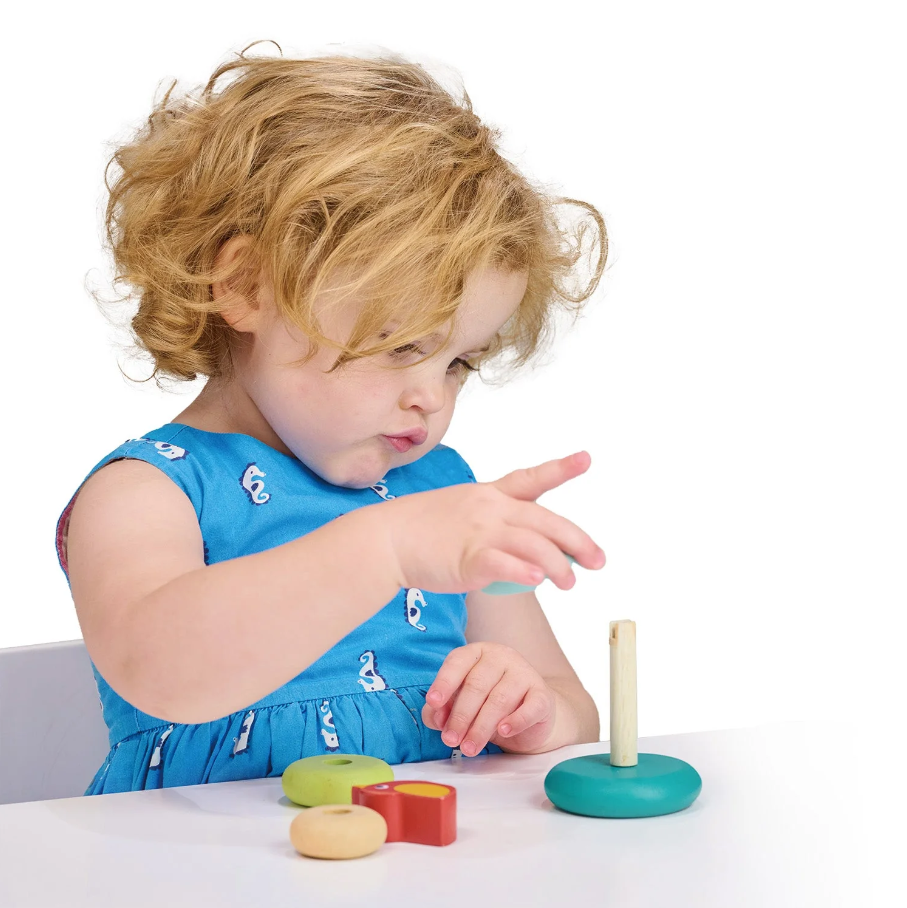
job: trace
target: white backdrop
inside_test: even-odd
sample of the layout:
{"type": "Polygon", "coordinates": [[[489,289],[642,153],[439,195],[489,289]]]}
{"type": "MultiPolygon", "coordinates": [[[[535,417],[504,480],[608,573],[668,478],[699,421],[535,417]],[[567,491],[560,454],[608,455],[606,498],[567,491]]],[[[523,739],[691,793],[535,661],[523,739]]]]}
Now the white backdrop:
{"type": "Polygon", "coordinates": [[[290,55],[381,46],[461,75],[479,116],[504,130],[504,153],[553,192],[592,201],[606,218],[611,238],[610,264],[583,320],[561,331],[546,364],[499,391],[477,384],[464,395],[446,441],[467,457],[480,481],[586,448],[594,461],[587,474],[541,500],[589,531],[609,555],[603,572],[582,571],[569,593],[545,583],[538,594],[564,648],[599,705],[607,738],[607,622],[630,617],[637,621],[641,736],[813,717],[845,718],[876,734],[897,724],[885,698],[899,683],[905,595],[905,188],[904,53],[888,4],[673,2],[550,5],[540,17],[529,4],[390,2],[155,3],[152,8],[91,0],[54,11],[19,11],[6,43],[5,142],[5,350],[0,362],[5,398],[4,608],[0,609],[0,647],[79,638],[81,634],[53,544],[55,520],[85,473],[110,448],[174,417],[200,389],[197,384],[172,395],[125,381],[116,367],[144,377],[148,368],[125,356],[84,286],[104,287],[111,271],[100,241],[107,147],[144,121],[162,82],[178,77],[181,87],[203,83],[216,65],[254,40],[272,38],[290,55]]]}

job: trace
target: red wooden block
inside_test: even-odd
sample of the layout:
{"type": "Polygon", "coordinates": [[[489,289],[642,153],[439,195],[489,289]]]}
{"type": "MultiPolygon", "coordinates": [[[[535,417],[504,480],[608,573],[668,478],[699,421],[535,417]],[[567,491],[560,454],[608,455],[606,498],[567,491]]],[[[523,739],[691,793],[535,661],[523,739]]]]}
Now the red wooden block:
{"type": "Polygon", "coordinates": [[[456,840],[456,789],[452,786],[416,780],[401,780],[362,786],[352,786],[352,803],[372,808],[383,816],[388,826],[387,842],[402,841],[414,843],[441,846],[450,844],[456,840]]]}

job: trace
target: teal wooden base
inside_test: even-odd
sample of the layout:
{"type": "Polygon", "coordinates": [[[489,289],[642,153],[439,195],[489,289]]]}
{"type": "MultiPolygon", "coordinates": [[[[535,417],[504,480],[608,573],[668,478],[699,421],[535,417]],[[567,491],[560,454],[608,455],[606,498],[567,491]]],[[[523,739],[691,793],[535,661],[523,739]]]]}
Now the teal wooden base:
{"type": "MultiPolygon", "coordinates": [[[[525,585],[512,582],[500,581],[491,584],[482,589],[482,592],[488,593],[494,595],[505,595],[530,591],[536,589],[538,585],[525,585]]],[[[568,554],[567,557],[571,563],[575,564],[576,560],[568,554]]]]}
{"type": "Polygon", "coordinates": [[[609,753],[572,758],[555,765],[546,776],[544,784],[545,793],[554,805],[564,811],[585,816],[623,818],[651,817],[677,812],[691,805],[701,791],[702,781],[698,773],[690,764],[670,756],[638,753],[638,765],[631,767],[611,767],[609,753]]]}

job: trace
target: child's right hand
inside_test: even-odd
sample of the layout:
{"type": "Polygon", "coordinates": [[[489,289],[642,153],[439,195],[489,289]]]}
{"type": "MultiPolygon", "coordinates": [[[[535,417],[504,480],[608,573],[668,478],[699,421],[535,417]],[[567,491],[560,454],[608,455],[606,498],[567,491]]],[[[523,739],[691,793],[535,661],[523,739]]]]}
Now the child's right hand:
{"type": "Polygon", "coordinates": [[[573,523],[534,502],[542,494],[585,472],[592,461],[585,452],[512,472],[493,482],[461,484],[396,498],[377,507],[396,556],[397,575],[403,588],[415,588],[440,593],[468,592],[481,589],[498,580],[536,586],[547,575],[560,589],[571,589],[575,580],[566,552],[585,568],[601,569],[606,558],[592,538],[573,523]]]}

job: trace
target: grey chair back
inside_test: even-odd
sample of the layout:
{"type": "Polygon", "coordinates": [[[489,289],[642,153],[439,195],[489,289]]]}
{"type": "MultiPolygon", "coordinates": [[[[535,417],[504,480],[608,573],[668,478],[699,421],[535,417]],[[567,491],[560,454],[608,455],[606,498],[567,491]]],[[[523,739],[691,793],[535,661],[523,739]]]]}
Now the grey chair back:
{"type": "Polygon", "coordinates": [[[103,718],[97,687],[83,639],[54,643],[0,649],[0,804],[82,796],[109,753],[108,731],[103,718]]]}

